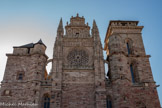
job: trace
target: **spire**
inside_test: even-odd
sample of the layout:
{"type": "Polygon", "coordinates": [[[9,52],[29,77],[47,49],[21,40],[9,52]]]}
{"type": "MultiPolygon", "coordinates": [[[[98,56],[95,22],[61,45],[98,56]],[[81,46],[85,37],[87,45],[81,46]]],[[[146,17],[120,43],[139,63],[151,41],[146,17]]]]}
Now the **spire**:
{"type": "Polygon", "coordinates": [[[64,32],[63,27],[62,19],[61,17],[59,24],[57,31],[58,32],[62,32],[63,33],[64,32]]]}
{"type": "Polygon", "coordinates": [[[102,46],[100,37],[98,28],[95,20],[93,20],[92,34],[92,36],[94,39],[94,44],[95,42],[94,47],[95,45],[94,55],[99,57],[102,56],[102,46]]]}
{"type": "Polygon", "coordinates": [[[95,20],[93,20],[93,29],[96,28],[98,29],[97,25],[95,20]]]}
{"type": "Polygon", "coordinates": [[[99,35],[99,31],[95,20],[93,20],[93,22],[92,33],[93,37],[95,35],[99,35]]]}

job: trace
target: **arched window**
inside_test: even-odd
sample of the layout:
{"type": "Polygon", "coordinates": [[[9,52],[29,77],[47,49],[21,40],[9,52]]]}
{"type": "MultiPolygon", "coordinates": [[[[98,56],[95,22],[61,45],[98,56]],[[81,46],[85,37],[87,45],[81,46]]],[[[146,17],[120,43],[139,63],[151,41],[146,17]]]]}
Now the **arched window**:
{"type": "Polygon", "coordinates": [[[50,108],[50,96],[47,94],[45,94],[43,98],[44,100],[43,99],[44,105],[44,107],[42,108],[50,108]]]}
{"type": "Polygon", "coordinates": [[[130,64],[130,70],[132,79],[132,83],[137,83],[139,80],[137,69],[138,68],[134,65],[136,64],[131,63],[133,64],[130,64]]]}
{"type": "Polygon", "coordinates": [[[107,96],[106,102],[107,106],[106,108],[112,108],[112,102],[110,96],[107,96]]]}

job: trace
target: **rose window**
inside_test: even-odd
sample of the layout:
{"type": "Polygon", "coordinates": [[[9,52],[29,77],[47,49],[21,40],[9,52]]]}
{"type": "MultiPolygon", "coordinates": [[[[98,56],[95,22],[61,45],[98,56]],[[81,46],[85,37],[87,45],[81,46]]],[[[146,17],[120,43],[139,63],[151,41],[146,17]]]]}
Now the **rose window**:
{"type": "Polygon", "coordinates": [[[68,54],[67,59],[69,63],[69,65],[78,66],[83,66],[87,65],[88,61],[89,58],[87,53],[85,52],[87,51],[82,50],[78,50],[76,49],[72,51],[68,54]]]}

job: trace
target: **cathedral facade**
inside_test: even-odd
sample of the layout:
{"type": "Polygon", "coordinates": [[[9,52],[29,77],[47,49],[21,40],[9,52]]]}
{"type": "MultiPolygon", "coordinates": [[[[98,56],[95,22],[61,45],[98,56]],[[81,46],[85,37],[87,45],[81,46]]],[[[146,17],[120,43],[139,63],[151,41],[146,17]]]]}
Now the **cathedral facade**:
{"type": "Polygon", "coordinates": [[[91,30],[89,25],[85,23],[85,18],[78,15],[75,17],[71,17],[70,22],[65,25],[65,34],[62,19],[61,19],[58,27],[53,52],[53,58],[49,59],[45,53],[46,45],[40,40],[36,43],[31,43],[26,45],[15,47],[12,54],[6,54],[8,58],[4,75],[0,90],[0,108],[5,108],[9,107],[14,108],[86,108],[160,108],[160,105],[155,82],[153,78],[149,61],[149,55],[146,56],[141,34],[143,26],[138,26],[138,21],[110,21],[106,35],[104,49],[102,46],[98,28],[95,21],[93,21],[93,26],[91,30]],[[50,73],[48,74],[46,70],[46,65],[52,61],[52,68],[50,73]],[[105,61],[103,55],[103,50],[107,51],[107,58],[105,61]],[[108,64],[108,71],[105,76],[105,63],[108,64]]]}

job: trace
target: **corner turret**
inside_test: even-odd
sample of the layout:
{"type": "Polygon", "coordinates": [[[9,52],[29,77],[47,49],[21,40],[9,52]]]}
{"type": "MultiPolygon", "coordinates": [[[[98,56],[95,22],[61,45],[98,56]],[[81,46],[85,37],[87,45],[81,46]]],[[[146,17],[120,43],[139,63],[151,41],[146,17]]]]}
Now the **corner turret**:
{"type": "Polygon", "coordinates": [[[34,47],[31,51],[31,55],[33,53],[35,53],[45,54],[46,47],[44,43],[43,43],[41,39],[36,43],[35,42],[34,47]]]}

